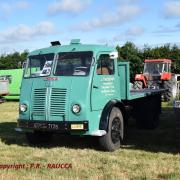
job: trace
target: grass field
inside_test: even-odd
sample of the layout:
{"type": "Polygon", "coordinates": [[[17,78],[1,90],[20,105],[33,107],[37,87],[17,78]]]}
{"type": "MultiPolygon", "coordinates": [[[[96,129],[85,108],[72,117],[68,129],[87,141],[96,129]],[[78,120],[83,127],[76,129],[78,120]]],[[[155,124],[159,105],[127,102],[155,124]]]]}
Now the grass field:
{"type": "Polygon", "coordinates": [[[10,165],[17,164],[15,165],[25,164],[28,168],[14,169],[0,169],[0,178],[5,180],[10,179],[55,179],[53,180],[62,179],[124,179],[180,179],[180,155],[175,147],[174,120],[173,109],[168,107],[164,108],[161,117],[160,127],[153,131],[137,130],[133,122],[129,124],[127,142],[121,149],[112,153],[100,151],[96,138],[70,137],[59,135],[53,138],[52,144],[42,145],[38,147],[29,146],[23,133],[17,133],[13,130],[16,126],[16,120],[18,116],[18,103],[14,102],[7,102],[0,105],[0,165],[6,164],[10,165]],[[72,168],[68,169],[50,169],[45,167],[49,164],[72,163],[72,168]],[[30,168],[28,164],[40,164],[40,168],[30,168]]]}

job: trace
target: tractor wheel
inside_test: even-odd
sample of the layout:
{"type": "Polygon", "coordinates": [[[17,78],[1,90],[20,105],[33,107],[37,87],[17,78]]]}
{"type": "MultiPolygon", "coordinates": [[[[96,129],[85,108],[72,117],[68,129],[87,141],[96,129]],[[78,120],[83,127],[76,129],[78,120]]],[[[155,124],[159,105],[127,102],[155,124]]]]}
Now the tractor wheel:
{"type": "Polygon", "coordinates": [[[113,107],[110,114],[109,119],[108,131],[107,134],[99,138],[99,142],[102,148],[106,151],[111,151],[111,152],[116,150],[119,149],[123,139],[124,135],[124,120],[121,112],[119,108],[115,107],[113,107]]]}
{"type": "Polygon", "coordinates": [[[168,90],[167,91],[164,95],[165,102],[166,100],[167,102],[172,100],[176,98],[177,91],[176,84],[173,80],[168,80],[170,81],[164,81],[164,88],[168,90]]]}
{"type": "Polygon", "coordinates": [[[133,89],[138,90],[143,89],[143,85],[142,81],[135,81],[133,85],[133,89]]]}
{"type": "Polygon", "coordinates": [[[26,133],[26,137],[29,143],[32,144],[37,145],[42,143],[46,143],[50,142],[50,141],[52,138],[53,133],[52,132],[48,132],[34,131],[35,132],[30,133],[32,132],[28,132],[26,133]]]}

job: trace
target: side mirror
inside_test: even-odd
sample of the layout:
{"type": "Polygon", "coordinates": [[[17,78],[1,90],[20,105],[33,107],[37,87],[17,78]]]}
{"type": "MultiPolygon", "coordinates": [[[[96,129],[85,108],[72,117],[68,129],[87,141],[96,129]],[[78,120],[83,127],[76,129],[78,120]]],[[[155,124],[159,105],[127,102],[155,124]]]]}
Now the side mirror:
{"type": "Polygon", "coordinates": [[[111,59],[117,59],[118,57],[118,52],[112,52],[109,54],[110,58],[111,59]]]}

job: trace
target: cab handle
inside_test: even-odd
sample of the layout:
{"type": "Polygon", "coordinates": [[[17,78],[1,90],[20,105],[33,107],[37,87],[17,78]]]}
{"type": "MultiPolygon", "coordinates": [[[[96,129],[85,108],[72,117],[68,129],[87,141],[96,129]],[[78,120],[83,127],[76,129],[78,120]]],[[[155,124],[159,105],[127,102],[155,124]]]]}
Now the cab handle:
{"type": "Polygon", "coordinates": [[[93,85],[93,88],[98,89],[98,86],[93,85]]]}

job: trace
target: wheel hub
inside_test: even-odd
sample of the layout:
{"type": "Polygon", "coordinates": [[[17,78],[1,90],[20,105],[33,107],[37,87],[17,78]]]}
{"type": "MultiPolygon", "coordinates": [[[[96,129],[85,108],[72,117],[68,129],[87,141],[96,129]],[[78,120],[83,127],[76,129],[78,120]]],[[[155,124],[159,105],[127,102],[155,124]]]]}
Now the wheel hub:
{"type": "Polygon", "coordinates": [[[120,141],[121,128],[120,119],[117,117],[113,119],[111,129],[111,135],[112,141],[114,144],[118,142],[119,141],[120,141]]]}

